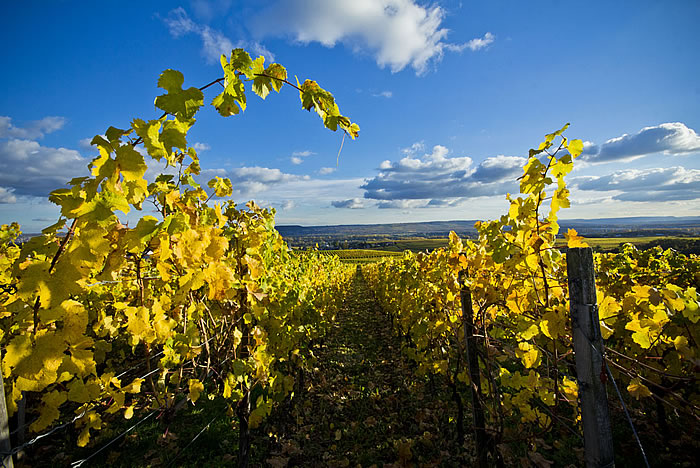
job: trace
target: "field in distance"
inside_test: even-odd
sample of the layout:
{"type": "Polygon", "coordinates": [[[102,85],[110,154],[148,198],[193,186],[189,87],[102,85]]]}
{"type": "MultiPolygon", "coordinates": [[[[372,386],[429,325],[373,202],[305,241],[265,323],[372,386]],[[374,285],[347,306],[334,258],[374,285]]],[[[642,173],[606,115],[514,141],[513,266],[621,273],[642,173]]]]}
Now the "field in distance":
{"type": "MultiPolygon", "coordinates": [[[[344,263],[365,263],[378,261],[385,257],[401,255],[402,251],[409,250],[414,252],[431,251],[448,245],[448,238],[427,238],[417,237],[415,238],[405,238],[390,240],[383,240],[375,245],[372,241],[366,242],[371,247],[364,249],[347,249],[321,250],[323,254],[337,254],[344,263]]],[[[585,238],[586,243],[597,251],[610,251],[618,249],[622,244],[631,243],[642,249],[660,245],[664,248],[673,248],[683,253],[700,253],[700,238],[694,237],[671,237],[649,236],[640,236],[636,237],[611,237],[585,238]]],[[[562,248],[566,246],[566,241],[558,238],[556,246],[562,248]]]]}

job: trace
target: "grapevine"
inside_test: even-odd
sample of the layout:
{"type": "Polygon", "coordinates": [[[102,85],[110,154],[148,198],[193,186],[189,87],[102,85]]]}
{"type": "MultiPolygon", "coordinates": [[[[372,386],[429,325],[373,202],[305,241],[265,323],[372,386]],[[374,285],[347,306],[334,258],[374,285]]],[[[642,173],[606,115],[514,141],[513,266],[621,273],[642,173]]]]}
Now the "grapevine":
{"type": "MultiPolygon", "coordinates": [[[[558,211],[570,204],[565,178],[582,150],[582,140],[569,140],[562,134],[568,126],[547,135],[537,149],[531,149],[520,180],[520,197],[508,195],[509,211],[497,220],[477,223],[478,239],[464,243],[452,232],[449,246],[429,253],[404,253],[403,257],[363,266],[363,271],[385,309],[392,317],[399,333],[407,337],[405,353],[416,362],[418,375],[439,375],[452,387],[470,382],[464,363],[464,332],[459,291],[463,285],[471,290],[475,323],[483,352],[480,357],[482,399],[487,410],[487,426],[494,458],[508,455],[507,442],[528,441],[530,453],[535,453],[543,435],[579,431],[578,388],[572,356],[572,341],[565,253],[554,247],[559,234],[558,211]]],[[[696,360],[698,309],[697,284],[700,263],[696,257],[658,249],[641,253],[628,244],[620,254],[595,255],[598,272],[598,300],[602,334],[609,349],[608,358],[614,377],[622,382],[631,397],[641,400],[657,397],[657,413],[664,414],[664,408],[680,409],[695,419],[700,415],[696,360]]],[[[586,246],[584,240],[572,229],[564,234],[569,248],[586,246]]]]}
{"type": "MultiPolygon", "coordinates": [[[[274,212],[252,203],[240,208],[231,201],[210,201],[230,197],[233,188],[230,180],[217,177],[208,182],[209,192],[197,182],[201,160],[186,138],[204,101],[204,90],[219,82],[224,90],[210,101],[224,118],[246,110],[246,85],[262,98],[288,83],[286,69],[276,62],[265,68],[263,56],[253,60],[242,48],[220,58],[224,76],[201,88],[183,88],[184,76],[176,70],[164,70],[157,83],[166,93],[154,99],[163,116],[150,120],[134,119],[126,130],[113,127],[91,140],[99,154],[90,164],[90,176],[72,179],[68,188],[55,190],[48,198],[62,210],[60,220],[20,247],[14,243],[20,233],[18,224],[3,225],[0,237],[0,340],[3,348],[2,367],[9,413],[17,413],[20,400],[26,401],[33,432],[43,431],[73,413],[79,431],[78,446],[85,446],[94,432],[119,415],[130,420],[138,410],[150,408],[173,413],[185,402],[195,404],[203,396],[225,399],[243,427],[255,427],[293,390],[297,374],[314,359],[310,349],[325,332],[342,300],[344,287],[353,271],[335,258],[311,253],[292,253],[274,228],[274,212]],[[141,216],[133,227],[123,224],[116,212],[142,211],[145,204],[154,205],[158,216],[141,216]],[[150,182],[144,178],[148,166],[158,161],[176,169],[178,176],[162,174],[150,182]],[[135,148],[143,143],[147,157],[135,148]]],[[[332,95],[312,80],[296,85],[303,109],[316,111],[326,127],[356,138],[360,128],[341,113],[332,95]]]]}

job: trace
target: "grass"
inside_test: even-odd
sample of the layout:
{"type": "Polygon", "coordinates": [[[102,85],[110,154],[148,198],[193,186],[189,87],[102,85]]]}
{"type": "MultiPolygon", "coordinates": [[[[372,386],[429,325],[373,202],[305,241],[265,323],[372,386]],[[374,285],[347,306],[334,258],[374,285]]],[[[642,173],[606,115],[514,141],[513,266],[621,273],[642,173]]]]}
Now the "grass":
{"type": "Polygon", "coordinates": [[[401,252],[395,252],[379,250],[365,249],[347,249],[343,250],[325,250],[320,252],[327,255],[337,255],[343,263],[358,264],[376,262],[388,257],[401,255],[401,252]]]}

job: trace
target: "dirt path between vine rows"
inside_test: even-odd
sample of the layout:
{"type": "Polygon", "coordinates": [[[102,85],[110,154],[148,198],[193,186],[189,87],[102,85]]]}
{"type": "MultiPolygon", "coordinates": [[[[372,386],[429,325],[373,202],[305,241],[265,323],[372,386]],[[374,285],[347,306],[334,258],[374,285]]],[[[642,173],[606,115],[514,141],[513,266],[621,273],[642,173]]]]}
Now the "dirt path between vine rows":
{"type": "Polygon", "coordinates": [[[279,435],[266,463],[275,466],[337,466],[341,467],[440,466],[467,466],[473,464],[468,454],[472,451],[458,446],[454,432],[456,412],[445,389],[416,377],[409,362],[401,353],[400,338],[392,332],[390,323],[358,270],[336,322],[325,342],[317,354],[318,362],[310,379],[305,383],[306,391],[272,415],[269,425],[279,435]]]}

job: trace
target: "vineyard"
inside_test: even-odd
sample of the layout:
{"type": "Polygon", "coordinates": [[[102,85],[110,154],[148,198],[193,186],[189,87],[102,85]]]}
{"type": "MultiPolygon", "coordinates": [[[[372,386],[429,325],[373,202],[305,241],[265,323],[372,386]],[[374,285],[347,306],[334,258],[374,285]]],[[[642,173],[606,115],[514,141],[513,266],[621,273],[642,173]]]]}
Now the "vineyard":
{"type": "Polygon", "coordinates": [[[477,224],[479,238],[465,242],[452,234],[448,245],[428,253],[347,252],[343,258],[314,251],[292,252],[274,228],[274,212],[250,202],[243,208],[230,201],[232,181],[217,177],[201,186],[199,157],[186,140],[208,88],[219,84],[223,90],[210,103],[223,118],[241,113],[247,107],[246,86],[262,99],[286,85],[299,92],[302,108],[317,113],[326,128],[356,138],[360,128],[342,115],[332,95],[312,80],[289,82],[285,68],[237,49],[221,60],[223,76],[204,86],[184,89],[182,73],[166,69],[157,82],[166,92],[154,100],[163,116],[150,120],[134,119],[126,130],[110,127],[91,141],[99,154],[90,164],[91,176],[70,180],[70,187],[53,191],[49,199],[60,207],[61,218],[37,237],[19,246],[20,226],[7,223],[0,231],[0,336],[6,413],[1,434],[5,464],[41,465],[52,459],[47,446],[60,448],[70,466],[116,464],[131,443],[124,438],[142,425],[162,435],[164,455],[140,455],[123,463],[183,465],[215,459],[220,464],[290,466],[466,466],[594,466],[693,465],[700,412],[698,341],[700,258],[662,249],[640,250],[629,244],[618,254],[593,254],[573,229],[563,234],[569,253],[561,253],[558,212],[570,204],[566,178],[583,149],[583,141],[564,137],[566,125],[529,152],[517,196],[507,195],[511,208],[497,220],[477,224]],[[183,454],[218,419],[236,440],[220,454],[183,454]],[[168,433],[201,408],[210,408],[200,432],[180,443],[168,433]],[[595,282],[575,276],[578,254],[595,266],[595,282]],[[155,216],[144,215],[131,227],[116,214],[141,210],[153,206],[155,216]],[[176,169],[178,176],[162,174],[148,181],[144,174],[156,162],[176,169]],[[143,144],[148,160],[134,148],[143,144]]]}

